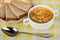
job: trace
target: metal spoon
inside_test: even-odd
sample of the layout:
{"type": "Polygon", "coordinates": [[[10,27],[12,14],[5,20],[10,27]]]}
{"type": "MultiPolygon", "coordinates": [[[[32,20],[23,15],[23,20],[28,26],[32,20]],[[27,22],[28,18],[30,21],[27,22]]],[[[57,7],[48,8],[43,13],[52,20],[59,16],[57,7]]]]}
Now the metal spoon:
{"type": "Polygon", "coordinates": [[[52,35],[47,33],[40,33],[42,34],[38,33],[33,33],[23,32],[19,32],[16,28],[10,27],[6,27],[2,28],[2,31],[9,36],[13,37],[17,35],[18,34],[29,34],[38,36],[46,38],[48,38],[52,37],[52,35]]]}

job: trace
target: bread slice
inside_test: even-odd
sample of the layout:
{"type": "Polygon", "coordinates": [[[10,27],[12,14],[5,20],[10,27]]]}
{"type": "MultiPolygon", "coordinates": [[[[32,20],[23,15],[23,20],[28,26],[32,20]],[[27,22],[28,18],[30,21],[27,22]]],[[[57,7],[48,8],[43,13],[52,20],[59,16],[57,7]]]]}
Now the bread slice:
{"type": "Polygon", "coordinates": [[[28,14],[24,11],[23,11],[12,4],[9,4],[10,11],[11,9],[12,11],[17,17],[17,18],[21,18],[23,15],[28,14]]]}
{"type": "Polygon", "coordinates": [[[4,5],[5,4],[0,4],[0,19],[4,19],[5,17],[4,5]]]}
{"type": "Polygon", "coordinates": [[[32,0],[18,0],[16,1],[21,1],[27,3],[32,3],[32,0]]]}
{"type": "Polygon", "coordinates": [[[7,4],[5,6],[6,18],[6,20],[16,20],[17,18],[9,8],[7,4]]]}
{"type": "Polygon", "coordinates": [[[17,7],[27,12],[28,12],[28,11],[33,5],[31,3],[27,3],[20,1],[14,1],[13,4],[17,7]]]}

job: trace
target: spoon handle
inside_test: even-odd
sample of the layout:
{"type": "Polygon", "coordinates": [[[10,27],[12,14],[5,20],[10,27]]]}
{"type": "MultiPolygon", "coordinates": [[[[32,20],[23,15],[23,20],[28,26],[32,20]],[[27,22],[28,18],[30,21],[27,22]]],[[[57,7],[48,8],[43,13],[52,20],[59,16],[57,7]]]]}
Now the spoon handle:
{"type": "Polygon", "coordinates": [[[29,34],[38,36],[46,38],[48,38],[52,37],[52,35],[47,33],[32,33],[24,32],[20,32],[18,33],[25,34],[29,34]]]}

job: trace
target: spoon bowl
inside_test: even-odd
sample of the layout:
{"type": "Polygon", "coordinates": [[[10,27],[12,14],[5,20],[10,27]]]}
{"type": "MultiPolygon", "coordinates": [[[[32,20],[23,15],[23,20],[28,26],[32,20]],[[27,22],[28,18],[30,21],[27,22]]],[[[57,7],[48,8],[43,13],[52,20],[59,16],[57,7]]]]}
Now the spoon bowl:
{"type": "Polygon", "coordinates": [[[18,32],[15,28],[11,27],[4,27],[2,30],[3,32],[9,36],[13,37],[17,35],[18,33],[18,32]]]}

